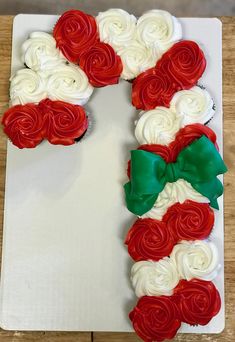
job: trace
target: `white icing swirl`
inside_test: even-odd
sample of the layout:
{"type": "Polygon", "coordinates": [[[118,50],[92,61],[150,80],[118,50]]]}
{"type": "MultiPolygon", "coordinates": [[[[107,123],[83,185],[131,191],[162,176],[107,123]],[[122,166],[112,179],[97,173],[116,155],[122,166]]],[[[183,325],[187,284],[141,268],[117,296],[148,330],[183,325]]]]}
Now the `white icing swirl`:
{"type": "Polygon", "coordinates": [[[161,220],[164,215],[169,207],[178,202],[182,203],[188,199],[194,201],[201,203],[207,203],[210,201],[205,197],[203,196],[192,187],[190,183],[182,179],[180,179],[173,183],[167,183],[163,190],[159,195],[153,207],[148,212],[141,216],[143,218],[151,218],[161,220]]]}
{"type": "Polygon", "coordinates": [[[210,95],[206,90],[201,88],[197,86],[193,86],[190,90],[184,90],[176,92],[171,101],[170,105],[170,109],[182,117],[182,127],[189,124],[198,123],[205,124],[213,117],[214,113],[213,105],[213,101],[210,95]]]}
{"type": "Polygon", "coordinates": [[[140,114],[140,119],[136,122],[135,134],[136,138],[140,144],[156,144],[167,145],[175,139],[175,135],[180,128],[180,117],[175,113],[164,107],[158,107],[149,111],[142,111],[140,114]]]}
{"type": "Polygon", "coordinates": [[[17,71],[16,74],[11,77],[10,82],[10,95],[11,105],[15,105],[19,104],[23,105],[27,103],[38,103],[43,99],[47,97],[46,84],[46,80],[37,73],[32,70],[26,68],[17,71]]]}
{"type": "Polygon", "coordinates": [[[147,48],[134,39],[131,43],[118,49],[117,53],[121,58],[123,66],[123,70],[121,76],[123,79],[128,80],[134,79],[137,76],[144,71],[154,66],[158,57],[153,51],[147,48]]]}
{"type": "Polygon", "coordinates": [[[188,182],[183,179],[180,179],[173,183],[172,184],[172,192],[176,195],[174,195],[177,199],[178,202],[182,203],[188,199],[189,200],[190,200],[201,203],[209,203],[209,200],[194,189],[189,182],[188,182]]]}
{"type": "Polygon", "coordinates": [[[167,257],[162,259],[157,262],[149,261],[140,261],[135,263],[132,268],[131,273],[131,281],[137,297],[140,297],[145,295],[149,296],[172,295],[174,289],[177,285],[179,281],[179,276],[175,265],[170,258],[167,257]]]}
{"type": "Polygon", "coordinates": [[[77,66],[71,64],[56,68],[51,74],[48,79],[47,87],[48,91],[48,95],[51,100],[59,100],[74,104],[82,105],[86,103],[93,92],[93,88],[89,82],[87,77],[85,73],[77,66]]]}
{"type": "Polygon", "coordinates": [[[137,37],[140,42],[148,47],[155,47],[161,51],[164,52],[170,48],[174,43],[182,38],[182,30],[180,22],[173,16],[169,13],[163,10],[150,10],[142,15],[137,22],[137,37]]]}
{"type": "Polygon", "coordinates": [[[117,48],[127,46],[135,39],[136,31],[136,17],[121,9],[110,9],[104,12],[100,12],[96,18],[97,23],[99,31],[100,40],[111,45],[115,49],[119,49],[117,48]]]}
{"type": "Polygon", "coordinates": [[[30,68],[35,71],[45,71],[53,69],[58,66],[66,63],[65,59],[60,52],[60,50],[56,48],[56,42],[52,35],[45,32],[34,32],[30,34],[30,38],[23,43],[22,47],[22,51],[23,55],[22,58],[24,63],[30,68]]]}
{"type": "Polygon", "coordinates": [[[190,280],[194,278],[210,281],[214,279],[217,275],[220,266],[219,264],[218,251],[215,245],[211,242],[202,241],[198,240],[193,242],[183,241],[175,246],[170,256],[171,259],[174,263],[177,269],[179,274],[182,279],[190,280]]]}

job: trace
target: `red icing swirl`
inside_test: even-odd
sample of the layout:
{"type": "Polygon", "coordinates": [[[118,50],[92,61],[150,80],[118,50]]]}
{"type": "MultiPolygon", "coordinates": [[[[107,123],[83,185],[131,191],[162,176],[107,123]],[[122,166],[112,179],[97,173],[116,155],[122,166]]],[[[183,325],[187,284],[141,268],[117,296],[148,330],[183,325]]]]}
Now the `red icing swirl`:
{"type": "Polygon", "coordinates": [[[206,61],[203,52],[195,42],[184,40],[186,41],[181,41],[173,45],[162,57],[157,63],[155,67],[147,70],[139,75],[134,81],[132,87],[132,104],[138,109],[142,109],[146,110],[153,109],[158,106],[162,106],[169,107],[172,98],[175,92],[184,89],[188,89],[195,85],[204,72],[206,65],[206,61]]]}
{"type": "Polygon", "coordinates": [[[174,87],[172,85],[172,81],[170,77],[162,72],[162,70],[154,67],[142,73],[133,81],[132,88],[132,104],[138,109],[143,109],[148,110],[153,109],[158,106],[162,106],[169,107],[170,100],[171,100],[175,91],[174,87]]]}
{"type": "Polygon", "coordinates": [[[140,338],[147,342],[158,341],[162,341],[165,339],[173,339],[181,325],[181,323],[177,306],[171,299],[171,297],[163,296],[154,297],[152,296],[144,296],[138,300],[137,305],[129,315],[131,321],[134,329],[140,338]]]}
{"type": "Polygon", "coordinates": [[[97,27],[95,18],[94,17],[83,12],[78,10],[69,10],[62,15],[57,22],[53,31],[53,35],[56,41],[58,47],[62,52],[67,59],[72,62],[78,62],[80,54],[88,49],[93,45],[99,40],[97,27]]]}
{"type": "Polygon", "coordinates": [[[79,64],[86,74],[91,84],[96,87],[101,87],[118,83],[123,67],[122,65],[121,58],[117,55],[112,47],[106,43],[98,42],[93,46],[89,49],[83,52],[79,60],[79,64]]]}
{"type": "Polygon", "coordinates": [[[135,261],[146,260],[152,260],[157,261],[162,258],[166,256],[170,255],[171,252],[175,243],[171,234],[170,230],[168,230],[164,222],[148,218],[143,219],[139,218],[133,225],[130,229],[128,233],[126,238],[125,243],[128,247],[128,251],[130,255],[135,261]]]}
{"type": "Polygon", "coordinates": [[[221,306],[221,301],[219,293],[212,281],[206,281],[197,279],[193,279],[189,281],[181,280],[177,286],[174,291],[173,299],[177,305],[179,309],[180,316],[182,321],[191,325],[204,325],[208,324],[213,317],[219,313],[221,306]]]}
{"type": "Polygon", "coordinates": [[[2,119],[2,123],[4,127],[4,131],[8,136],[14,145],[21,149],[24,148],[34,148],[43,140],[45,133],[44,119],[37,105],[31,103],[24,105],[17,105],[12,107],[5,112],[2,119]]]}
{"type": "Polygon", "coordinates": [[[145,144],[138,147],[138,150],[144,150],[158,155],[162,157],[167,163],[171,162],[172,158],[172,153],[171,148],[165,145],[155,144],[145,144]]]}
{"type": "Polygon", "coordinates": [[[188,89],[197,83],[198,79],[202,76],[206,66],[206,60],[203,52],[195,41],[184,40],[174,44],[166,53],[167,56],[160,59],[157,64],[155,68],[159,68],[167,74],[171,76],[172,81],[176,83],[176,89],[180,90],[183,89],[188,89]]]}
{"type": "Polygon", "coordinates": [[[181,204],[177,203],[171,206],[167,211],[162,220],[166,223],[166,227],[170,235],[173,235],[176,241],[185,240],[201,240],[207,238],[210,234],[213,228],[214,224],[214,212],[207,203],[200,203],[188,200],[181,204]]]}
{"type": "Polygon", "coordinates": [[[88,125],[88,121],[85,110],[81,106],[77,105],[70,104],[66,102],[60,101],[52,101],[47,99],[40,102],[39,107],[43,114],[46,119],[46,126],[47,128],[45,136],[51,144],[55,144],[70,145],[75,143],[75,140],[83,135],[87,129],[88,125]]]}

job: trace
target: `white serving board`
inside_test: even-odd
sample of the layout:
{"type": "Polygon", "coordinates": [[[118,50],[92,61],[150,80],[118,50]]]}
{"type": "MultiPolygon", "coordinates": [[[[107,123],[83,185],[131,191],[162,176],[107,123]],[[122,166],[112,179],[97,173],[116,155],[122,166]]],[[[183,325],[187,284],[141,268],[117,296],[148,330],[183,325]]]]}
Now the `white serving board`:
{"type": "MultiPolygon", "coordinates": [[[[136,112],[131,103],[130,84],[123,81],[118,85],[99,89],[95,91],[87,107],[92,114],[93,130],[82,142],[70,147],[53,146],[46,142],[34,149],[19,150],[8,142],[5,199],[3,257],[1,277],[0,326],[5,329],[18,330],[133,331],[127,314],[137,302],[129,281],[129,274],[132,262],[123,243],[127,231],[135,217],[125,208],[122,185],[127,180],[125,171],[130,149],[137,147],[133,131],[136,112]]],[[[220,150],[222,150],[222,61],[221,22],[216,19],[182,18],[184,38],[195,40],[201,45],[206,55],[208,66],[200,82],[211,92],[216,104],[216,115],[209,125],[217,133],[220,150]]],[[[51,15],[17,15],[14,20],[12,50],[12,73],[23,66],[20,57],[20,47],[30,32],[39,30],[50,32],[58,17],[51,15]]],[[[207,326],[199,327],[182,326],[181,332],[206,333],[218,333],[224,329],[224,283],[223,252],[223,199],[219,198],[220,211],[216,213],[216,223],[212,235],[219,248],[222,266],[220,273],[215,282],[222,298],[222,310],[207,326]]]]}

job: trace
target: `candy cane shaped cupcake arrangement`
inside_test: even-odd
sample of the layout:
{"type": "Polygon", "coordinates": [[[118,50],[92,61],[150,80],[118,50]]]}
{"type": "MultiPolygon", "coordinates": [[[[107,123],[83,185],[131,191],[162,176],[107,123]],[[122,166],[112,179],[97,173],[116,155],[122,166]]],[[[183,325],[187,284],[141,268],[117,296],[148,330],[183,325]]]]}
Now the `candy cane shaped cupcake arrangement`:
{"type": "Polygon", "coordinates": [[[53,145],[71,145],[82,140],[88,130],[90,118],[85,107],[95,88],[116,84],[122,79],[128,81],[132,90],[131,101],[137,111],[134,134],[139,144],[136,150],[131,151],[131,157],[127,167],[128,182],[124,186],[127,209],[138,217],[128,232],[125,241],[130,256],[135,262],[131,270],[131,280],[138,302],[129,315],[136,333],[146,342],[159,341],[174,338],[182,322],[192,325],[206,325],[219,312],[221,305],[220,295],[213,282],[220,270],[220,265],[217,247],[211,236],[215,219],[214,211],[219,209],[217,199],[223,192],[223,186],[217,176],[226,172],[226,167],[219,153],[215,133],[206,125],[216,113],[214,102],[209,92],[198,83],[206,68],[206,60],[203,52],[197,42],[184,40],[180,21],[166,11],[152,9],[138,18],[121,9],[110,9],[94,17],[78,10],[67,11],[59,18],[51,34],[46,32],[32,32],[22,46],[22,68],[11,77],[10,92],[10,107],[3,115],[2,122],[5,132],[13,144],[19,148],[34,148],[46,139],[53,145]]]}

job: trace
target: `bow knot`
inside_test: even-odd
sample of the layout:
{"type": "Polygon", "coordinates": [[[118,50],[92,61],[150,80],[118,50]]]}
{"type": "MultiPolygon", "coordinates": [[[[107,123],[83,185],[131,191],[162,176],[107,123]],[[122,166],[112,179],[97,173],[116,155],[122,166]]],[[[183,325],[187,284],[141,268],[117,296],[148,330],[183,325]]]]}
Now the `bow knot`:
{"type": "Polygon", "coordinates": [[[166,176],[167,182],[168,182],[172,183],[177,181],[180,177],[180,171],[178,163],[170,163],[166,165],[166,176]]]}
{"type": "Polygon", "coordinates": [[[223,193],[223,188],[222,183],[218,180],[217,175],[225,173],[227,169],[220,155],[211,141],[207,137],[203,136],[196,140],[180,152],[175,163],[167,163],[158,155],[142,150],[135,150],[131,152],[131,181],[124,185],[125,190],[127,207],[132,212],[137,215],[142,215],[152,208],[159,194],[163,189],[167,182],[174,182],[181,178],[190,183],[194,189],[210,200],[210,205],[215,208],[218,208],[217,198],[223,193]]]}

